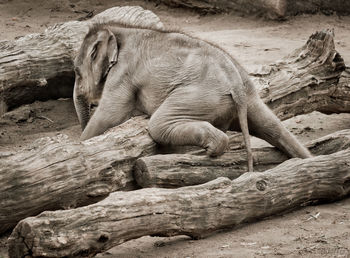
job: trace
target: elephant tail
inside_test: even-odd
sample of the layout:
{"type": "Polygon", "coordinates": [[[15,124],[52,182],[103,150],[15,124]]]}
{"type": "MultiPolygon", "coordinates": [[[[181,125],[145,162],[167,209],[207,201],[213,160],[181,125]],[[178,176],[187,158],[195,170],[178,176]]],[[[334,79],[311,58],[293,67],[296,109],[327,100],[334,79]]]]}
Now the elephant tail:
{"type": "Polygon", "coordinates": [[[248,123],[248,111],[247,102],[245,101],[238,103],[235,100],[235,95],[231,91],[231,96],[237,107],[237,113],[239,122],[243,136],[246,148],[247,154],[248,167],[248,171],[251,172],[253,171],[253,158],[251,144],[249,132],[248,123]]]}

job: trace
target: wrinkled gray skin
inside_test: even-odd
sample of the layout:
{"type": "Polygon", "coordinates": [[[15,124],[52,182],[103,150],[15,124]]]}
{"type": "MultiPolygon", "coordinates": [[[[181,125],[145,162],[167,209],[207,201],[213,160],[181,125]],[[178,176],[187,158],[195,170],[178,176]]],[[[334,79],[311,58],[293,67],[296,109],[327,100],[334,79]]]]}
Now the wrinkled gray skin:
{"type": "Polygon", "coordinates": [[[149,132],[155,141],[162,144],[183,145],[195,145],[205,148],[210,156],[222,155],[228,145],[228,137],[224,132],[229,129],[234,130],[242,130],[248,154],[248,170],[253,171],[253,161],[249,138],[248,125],[251,134],[261,138],[284,151],[292,157],[306,158],[312,156],[281,123],[278,119],[261,100],[252,82],[242,67],[223,50],[207,42],[179,33],[148,29],[126,27],[116,24],[99,24],[92,27],[83,42],[75,63],[76,79],[74,89],[74,101],[79,120],[83,130],[81,141],[103,133],[107,129],[120,124],[130,118],[132,113],[136,111],[150,115],[149,132]],[[89,105],[100,103],[90,119],[89,105]]]}

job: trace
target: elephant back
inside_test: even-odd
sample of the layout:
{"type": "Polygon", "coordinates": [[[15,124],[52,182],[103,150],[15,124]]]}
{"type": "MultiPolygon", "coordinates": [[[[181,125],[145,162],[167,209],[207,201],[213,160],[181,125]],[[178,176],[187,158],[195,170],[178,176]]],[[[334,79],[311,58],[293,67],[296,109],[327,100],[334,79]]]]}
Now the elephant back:
{"type": "Polygon", "coordinates": [[[152,12],[153,11],[146,10],[139,6],[125,6],[121,7],[116,7],[108,9],[100,13],[93,17],[90,21],[93,23],[105,23],[112,22],[121,23],[125,25],[130,25],[139,27],[144,28],[159,29],[163,29],[164,27],[163,23],[160,21],[159,17],[152,12]]]}

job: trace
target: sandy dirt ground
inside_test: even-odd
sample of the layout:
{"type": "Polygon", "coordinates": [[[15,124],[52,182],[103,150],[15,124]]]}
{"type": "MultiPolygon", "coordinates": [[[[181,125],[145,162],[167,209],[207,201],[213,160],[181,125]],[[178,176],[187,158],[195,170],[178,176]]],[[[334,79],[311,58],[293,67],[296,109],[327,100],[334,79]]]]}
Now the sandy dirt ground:
{"type": "MultiPolygon", "coordinates": [[[[120,5],[140,5],[155,12],[166,26],[179,29],[216,43],[232,54],[250,71],[260,65],[275,62],[295,49],[303,45],[310,35],[317,30],[335,28],[336,47],[348,65],[350,60],[350,17],[315,15],[304,15],[290,18],[285,22],[268,21],[258,17],[247,17],[237,14],[208,15],[202,16],[187,10],[173,9],[150,2],[141,1],[91,0],[66,0],[60,1],[46,0],[0,0],[0,40],[11,40],[29,33],[41,32],[47,27],[55,23],[87,17],[93,13],[97,13],[109,7],[120,5]]],[[[202,240],[192,240],[185,236],[167,238],[155,237],[145,237],[127,242],[98,255],[98,257],[271,257],[350,257],[350,198],[334,203],[305,207],[290,213],[270,217],[258,222],[248,224],[218,232],[202,240]]],[[[0,152],[12,152],[18,150],[38,138],[62,133],[66,134],[74,141],[78,139],[80,130],[71,99],[60,99],[26,105],[6,114],[0,120],[0,152]]],[[[293,118],[283,122],[303,143],[338,130],[350,128],[350,114],[338,114],[326,115],[315,112],[293,118]]],[[[6,257],[6,236],[0,239],[0,258],[6,257]]],[[[255,145],[262,143],[258,141],[254,141],[255,145]]]]}

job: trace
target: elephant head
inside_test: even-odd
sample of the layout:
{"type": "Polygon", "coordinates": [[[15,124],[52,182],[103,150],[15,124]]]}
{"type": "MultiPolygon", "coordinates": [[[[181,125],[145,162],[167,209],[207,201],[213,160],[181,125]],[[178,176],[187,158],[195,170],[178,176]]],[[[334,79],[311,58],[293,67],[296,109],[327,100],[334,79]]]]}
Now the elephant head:
{"type": "Polygon", "coordinates": [[[79,121],[83,130],[86,126],[90,118],[90,104],[97,104],[101,96],[105,80],[111,67],[117,62],[118,54],[118,44],[115,35],[107,28],[101,29],[97,27],[95,29],[91,29],[84,39],[74,63],[75,69],[75,82],[73,96],[75,108],[78,116],[79,121]]]}

